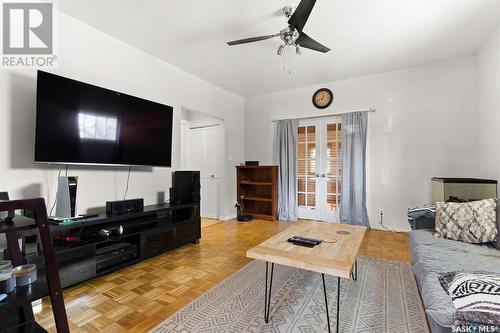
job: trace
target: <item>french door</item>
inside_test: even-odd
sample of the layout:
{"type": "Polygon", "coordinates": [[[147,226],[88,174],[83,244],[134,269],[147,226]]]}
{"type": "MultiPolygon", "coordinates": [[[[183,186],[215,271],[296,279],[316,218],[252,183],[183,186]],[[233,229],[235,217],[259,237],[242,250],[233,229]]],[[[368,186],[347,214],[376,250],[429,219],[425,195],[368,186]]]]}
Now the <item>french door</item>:
{"type": "Polygon", "coordinates": [[[341,125],[339,116],[334,117],[299,120],[297,147],[297,201],[299,218],[326,221],[338,221],[342,187],[341,125]]]}

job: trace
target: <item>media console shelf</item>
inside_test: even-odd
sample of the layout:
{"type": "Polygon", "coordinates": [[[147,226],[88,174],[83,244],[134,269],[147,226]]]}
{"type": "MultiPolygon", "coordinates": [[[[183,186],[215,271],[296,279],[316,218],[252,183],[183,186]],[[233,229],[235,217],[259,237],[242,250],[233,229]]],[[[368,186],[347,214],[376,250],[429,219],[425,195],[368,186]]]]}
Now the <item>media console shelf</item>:
{"type": "MultiPolygon", "coordinates": [[[[62,287],[65,288],[70,286],[116,270],[166,252],[189,243],[197,243],[201,236],[201,222],[198,203],[173,205],[165,204],[145,206],[143,211],[131,213],[108,215],[104,213],[94,217],[77,221],[67,225],[50,225],[50,232],[53,241],[55,257],[62,287]],[[105,237],[98,234],[101,229],[115,229],[121,226],[124,234],[105,237]],[[71,237],[75,242],[66,242],[67,237],[71,237]]],[[[22,237],[24,261],[28,263],[35,263],[43,269],[45,265],[43,258],[40,254],[39,240],[36,231],[25,230],[17,235],[22,237]]]]}

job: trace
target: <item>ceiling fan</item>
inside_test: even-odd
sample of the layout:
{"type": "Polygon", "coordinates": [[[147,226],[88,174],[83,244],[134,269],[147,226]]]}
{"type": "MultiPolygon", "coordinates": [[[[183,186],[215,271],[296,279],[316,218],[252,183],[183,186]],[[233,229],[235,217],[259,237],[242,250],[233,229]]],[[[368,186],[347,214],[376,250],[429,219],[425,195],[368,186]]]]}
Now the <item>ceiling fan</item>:
{"type": "Polygon", "coordinates": [[[316,41],[303,32],[303,29],[317,0],[301,0],[295,11],[293,6],[288,6],[283,8],[283,12],[288,20],[288,27],[275,34],[262,36],[253,37],[227,42],[228,46],[250,43],[270,39],[279,36],[284,44],[280,45],[277,51],[277,55],[282,55],[286,46],[294,46],[297,54],[301,54],[301,47],[324,53],[330,51],[330,49],[316,41]]]}

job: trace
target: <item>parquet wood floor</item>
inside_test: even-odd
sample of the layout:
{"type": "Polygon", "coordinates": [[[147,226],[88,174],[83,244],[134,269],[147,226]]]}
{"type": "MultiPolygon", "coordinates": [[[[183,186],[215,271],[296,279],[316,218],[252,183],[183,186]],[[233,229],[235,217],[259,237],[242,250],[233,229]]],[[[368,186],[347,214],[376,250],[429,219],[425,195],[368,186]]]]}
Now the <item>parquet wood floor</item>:
{"type": "MultiPolygon", "coordinates": [[[[115,272],[69,288],[64,291],[65,300],[71,332],[147,332],[246,264],[250,261],[245,255],[247,250],[293,224],[289,222],[275,222],[255,220],[250,223],[231,221],[215,224],[202,229],[202,238],[198,244],[190,244],[165,254],[115,272]]],[[[359,254],[408,262],[410,257],[408,247],[408,234],[374,230],[368,230],[359,254]]],[[[51,332],[55,331],[49,299],[44,299],[42,310],[35,316],[38,322],[51,332]]]]}
{"type": "Polygon", "coordinates": [[[203,228],[219,223],[223,222],[222,221],[217,219],[205,218],[201,218],[201,228],[203,228]]]}

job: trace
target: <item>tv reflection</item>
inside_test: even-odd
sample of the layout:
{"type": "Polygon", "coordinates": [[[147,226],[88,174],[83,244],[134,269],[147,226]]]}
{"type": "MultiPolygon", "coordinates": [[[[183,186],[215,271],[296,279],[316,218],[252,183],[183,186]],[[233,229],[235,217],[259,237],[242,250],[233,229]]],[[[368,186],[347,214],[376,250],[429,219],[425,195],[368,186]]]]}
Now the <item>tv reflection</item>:
{"type": "Polygon", "coordinates": [[[116,117],[104,116],[93,113],[87,112],[78,112],[78,118],[79,138],[87,140],[94,140],[117,141],[117,122],[118,122],[116,117]]]}

